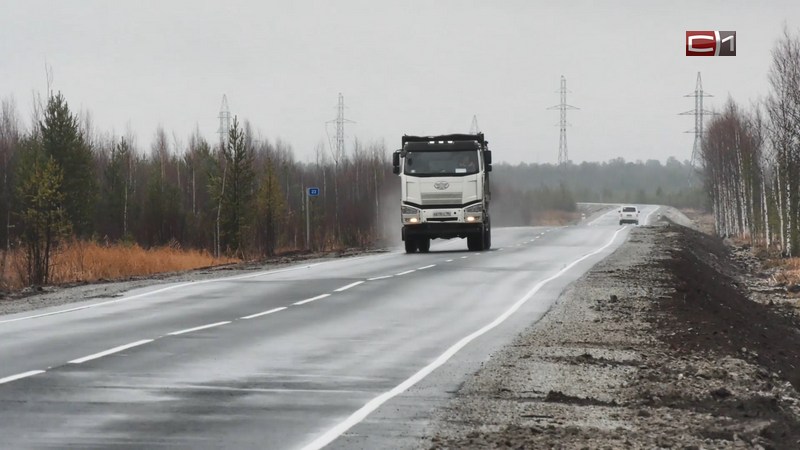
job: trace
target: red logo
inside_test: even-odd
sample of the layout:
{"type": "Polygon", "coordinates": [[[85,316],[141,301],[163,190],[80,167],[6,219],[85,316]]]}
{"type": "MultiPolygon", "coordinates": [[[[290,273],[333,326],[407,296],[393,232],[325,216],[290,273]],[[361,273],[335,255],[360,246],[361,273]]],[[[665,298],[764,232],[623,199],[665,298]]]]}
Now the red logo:
{"type": "Polygon", "coordinates": [[[686,56],[736,56],[736,31],[686,31],[686,56]]]}

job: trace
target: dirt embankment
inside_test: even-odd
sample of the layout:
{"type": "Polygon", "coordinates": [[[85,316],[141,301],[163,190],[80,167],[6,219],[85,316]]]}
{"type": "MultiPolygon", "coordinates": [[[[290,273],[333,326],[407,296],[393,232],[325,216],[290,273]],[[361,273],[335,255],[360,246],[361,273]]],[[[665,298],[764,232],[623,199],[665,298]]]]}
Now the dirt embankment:
{"type": "Polygon", "coordinates": [[[791,308],[748,300],[742,273],[719,240],[681,226],[662,222],[659,226],[635,228],[626,244],[573,285],[541,321],[517,338],[513,344],[494,355],[460,390],[449,406],[439,411],[421,448],[800,448],[800,322],[791,308]]]}

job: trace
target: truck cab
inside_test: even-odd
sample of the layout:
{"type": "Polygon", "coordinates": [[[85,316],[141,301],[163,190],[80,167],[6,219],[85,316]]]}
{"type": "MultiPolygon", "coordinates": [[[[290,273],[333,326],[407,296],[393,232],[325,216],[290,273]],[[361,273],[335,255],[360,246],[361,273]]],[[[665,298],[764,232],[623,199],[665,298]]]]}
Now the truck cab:
{"type": "Polygon", "coordinates": [[[491,245],[491,228],[489,210],[490,197],[489,176],[491,169],[491,154],[483,133],[430,136],[402,136],[403,147],[393,154],[393,172],[401,177],[401,210],[402,236],[407,253],[429,252],[431,239],[466,238],[469,251],[488,250],[491,245]]]}

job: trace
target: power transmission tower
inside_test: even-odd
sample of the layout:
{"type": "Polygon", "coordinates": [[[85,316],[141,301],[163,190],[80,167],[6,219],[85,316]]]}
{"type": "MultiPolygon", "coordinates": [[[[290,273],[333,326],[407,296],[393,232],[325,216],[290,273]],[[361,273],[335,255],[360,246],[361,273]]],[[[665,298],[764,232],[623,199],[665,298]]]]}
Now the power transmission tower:
{"type": "Polygon", "coordinates": [[[327,131],[327,124],[334,123],[336,128],[335,144],[331,142],[330,134],[328,134],[329,142],[333,154],[334,162],[334,213],[336,237],[341,236],[338,201],[339,199],[338,187],[339,175],[339,164],[345,152],[345,134],[344,127],[345,123],[355,123],[352,121],[344,118],[344,113],[345,107],[342,93],[339,93],[337,111],[338,111],[337,118],[326,123],[326,133],[327,131]]]}
{"type": "Polygon", "coordinates": [[[223,95],[222,101],[218,118],[220,122],[218,132],[220,136],[220,144],[221,148],[225,148],[227,144],[228,140],[228,136],[231,124],[231,116],[226,95],[223,95]]]}
{"type": "Polygon", "coordinates": [[[687,133],[694,133],[695,137],[691,159],[692,167],[696,167],[700,155],[702,143],[702,139],[704,132],[704,116],[712,115],[716,115],[717,113],[703,109],[703,97],[713,97],[713,95],[704,93],[702,85],[701,74],[699,71],[697,75],[696,87],[694,92],[686,95],[684,97],[695,97],[695,109],[678,114],[680,115],[694,115],[695,119],[695,126],[693,130],[684,131],[687,133]]]}
{"type": "Polygon", "coordinates": [[[566,78],[562,75],[560,80],[561,82],[559,91],[561,100],[560,104],[547,109],[550,110],[560,110],[560,129],[559,150],[558,161],[559,165],[566,165],[569,160],[568,154],[566,128],[571,125],[567,122],[566,115],[566,110],[578,110],[579,108],[566,104],[566,94],[569,92],[566,87],[566,78]]]}
{"type": "Polygon", "coordinates": [[[470,130],[470,134],[476,134],[480,132],[480,129],[478,125],[477,117],[478,116],[474,115],[471,123],[470,130]]]}
{"type": "Polygon", "coordinates": [[[345,134],[344,125],[347,123],[355,123],[354,121],[346,119],[344,116],[344,109],[345,111],[344,101],[342,93],[339,93],[338,97],[337,118],[326,123],[327,124],[334,123],[336,128],[335,142],[331,142],[330,135],[329,136],[329,141],[335,164],[338,165],[339,162],[342,156],[345,152],[345,134]]]}

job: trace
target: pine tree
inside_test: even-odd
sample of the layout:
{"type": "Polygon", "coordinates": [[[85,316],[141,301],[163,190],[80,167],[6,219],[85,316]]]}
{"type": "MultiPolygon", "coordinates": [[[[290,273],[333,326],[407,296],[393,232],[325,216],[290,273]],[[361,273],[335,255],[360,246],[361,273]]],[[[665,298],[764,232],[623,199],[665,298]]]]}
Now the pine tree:
{"type": "Polygon", "coordinates": [[[65,197],[61,189],[63,181],[63,171],[53,158],[44,154],[39,142],[32,140],[25,141],[23,158],[19,167],[17,193],[20,203],[19,217],[23,225],[22,237],[26,251],[26,270],[29,284],[39,285],[48,283],[52,264],[51,256],[59,241],[69,233],[70,225],[63,205],[65,197]]]}
{"type": "Polygon", "coordinates": [[[70,112],[68,105],[62,93],[50,97],[42,120],[39,125],[43,149],[46,155],[52,158],[60,168],[63,175],[59,189],[64,196],[64,209],[76,233],[80,236],[87,236],[93,231],[92,220],[97,191],[97,186],[93,171],[91,150],[81,133],[77,117],[70,112]]]}
{"type": "Polygon", "coordinates": [[[216,175],[212,176],[210,186],[213,193],[218,202],[218,240],[219,246],[240,257],[244,256],[244,240],[252,215],[252,203],[254,188],[254,173],[253,168],[254,154],[251,142],[246,138],[244,130],[239,126],[238,118],[234,117],[227,144],[223,148],[216,175]]]}

